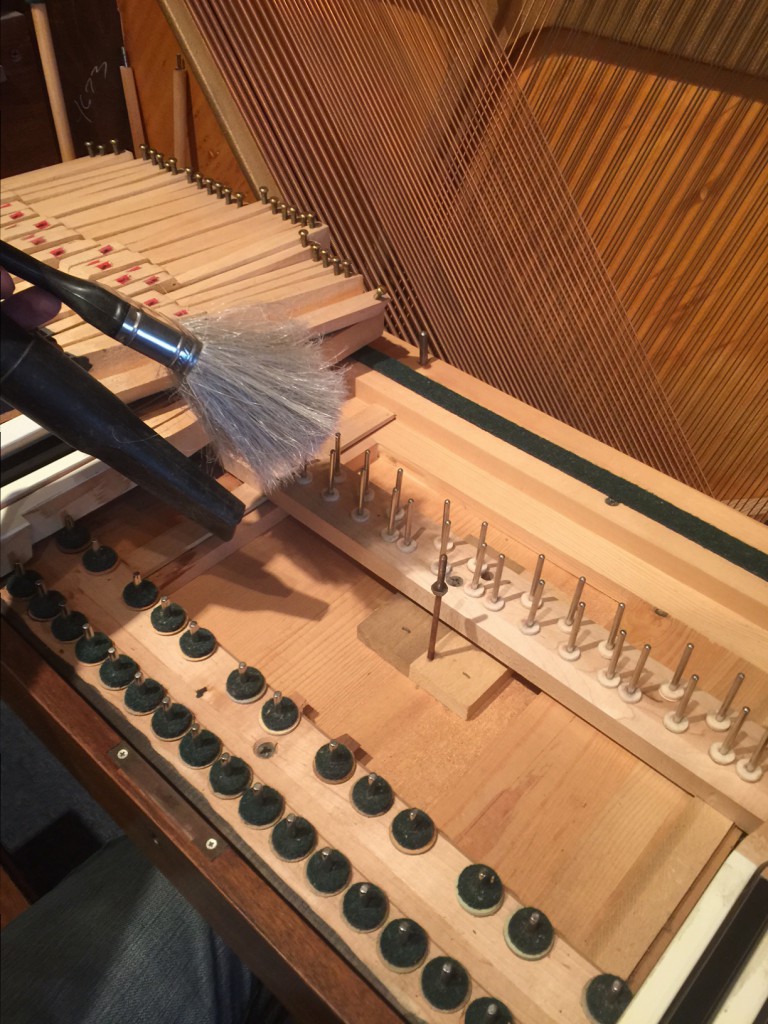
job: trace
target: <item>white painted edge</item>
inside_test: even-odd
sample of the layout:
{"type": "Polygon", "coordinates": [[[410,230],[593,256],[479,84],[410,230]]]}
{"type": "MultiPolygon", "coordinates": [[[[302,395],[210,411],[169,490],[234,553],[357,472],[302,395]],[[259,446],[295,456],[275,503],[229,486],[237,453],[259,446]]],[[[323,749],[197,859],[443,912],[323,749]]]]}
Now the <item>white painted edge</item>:
{"type": "MultiPolygon", "coordinates": [[[[748,883],[758,869],[753,862],[736,850],[726,860],[684,923],[623,1014],[620,1024],[657,1024],[687,979],[717,931],[727,917],[748,883]]],[[[744,1024],[752,1018],[735,1016],[727,1020],[744,1024]]]]}
{"type": "Polygon", "coordinates": [[[712,1024],[742,1024],[758,1021],[758,1015],[768,999],[768,930],[763,936],[736,982],[712,1024]]]}

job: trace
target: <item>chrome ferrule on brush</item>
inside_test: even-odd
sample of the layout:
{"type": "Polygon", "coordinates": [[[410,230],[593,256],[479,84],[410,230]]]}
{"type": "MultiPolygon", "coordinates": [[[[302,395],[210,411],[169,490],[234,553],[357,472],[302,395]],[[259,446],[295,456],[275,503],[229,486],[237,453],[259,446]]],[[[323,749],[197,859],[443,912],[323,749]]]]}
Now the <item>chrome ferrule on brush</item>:
{"type": "Polygon", "coordinates": [[[198,339],[179,323],[175,323],[156,313],[150,313],[136,306],[131,306],[120,328],[114,336],[117,341],[166,366],[178,373],[186,373],[197,363],[202,347],[198,339]]]}

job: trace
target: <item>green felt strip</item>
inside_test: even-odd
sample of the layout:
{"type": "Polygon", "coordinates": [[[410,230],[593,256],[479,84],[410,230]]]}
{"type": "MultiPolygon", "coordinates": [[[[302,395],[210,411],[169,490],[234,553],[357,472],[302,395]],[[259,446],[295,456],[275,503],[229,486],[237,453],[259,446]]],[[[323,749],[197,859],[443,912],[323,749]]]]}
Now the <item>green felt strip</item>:
{"type": "Polygon", "coordinates": [[[489,410],[376,350],[366,346],[355,354],[359,361],[438,406],[585,484],[721,557],[761,579],[768,581],[768,555],[658,496],[489,410]]]}

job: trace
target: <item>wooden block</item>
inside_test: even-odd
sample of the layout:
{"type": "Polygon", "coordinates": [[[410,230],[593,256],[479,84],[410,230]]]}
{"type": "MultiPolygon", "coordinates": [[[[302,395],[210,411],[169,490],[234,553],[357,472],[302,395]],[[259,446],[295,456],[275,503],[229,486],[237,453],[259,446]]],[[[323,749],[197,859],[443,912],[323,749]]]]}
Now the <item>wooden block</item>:
{"type": "MultiPolygon", "coordinates": [[[[412,666],[426,651],[429,635],[431,618],[425,611],[401,594],[397,594],[358,624],[357,635],[362,642],[404,675],[409,676],[412,666]]],[[[452,633],[442,622],[439,627],[438,638],[442,638],[452,633]]],[[[433,692],[425,684],[424,689],[433,692]]]]}
{"type": "Polygon", "coordinates": [[[419,687],[425,690],[464,720],[468,720],[490,703],[511,676],[511,670],[455,632],[450,631],[436,642],[435,659],[428,661],[425,651],[410,666],[410,679],[419,687]]]}

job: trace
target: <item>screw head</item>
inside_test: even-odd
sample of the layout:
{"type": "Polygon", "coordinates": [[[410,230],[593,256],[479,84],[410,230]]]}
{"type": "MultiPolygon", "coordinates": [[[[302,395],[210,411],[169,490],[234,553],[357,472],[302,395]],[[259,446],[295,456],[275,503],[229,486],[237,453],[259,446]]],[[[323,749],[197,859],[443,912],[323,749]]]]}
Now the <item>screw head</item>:
{"type": "Polygon", "coordinates": [[[126,748],[122,748],[117,751],[116,756],[118,760],[124,760],[128,757],[129,753],[126,748]]]}
{"type": "Polygon", "coordinates": [[[216,849],[218,845],[218,840],[212,837],[206,840],[205,844],[205,848],[210,851],[212,851],[216,849]]]}
{"type": "Polygon", "coordinates": [[[255,747],[255,752],[258,757],[264,759],[268,759],[272,757],[276,750],[276,744],[269,741],[265,741],[257,744],[255,747]]]}

